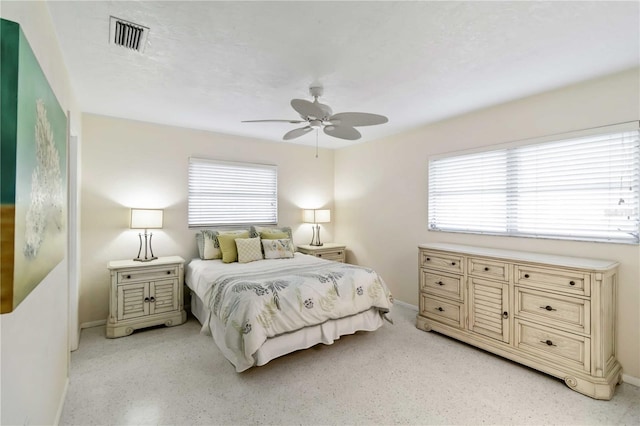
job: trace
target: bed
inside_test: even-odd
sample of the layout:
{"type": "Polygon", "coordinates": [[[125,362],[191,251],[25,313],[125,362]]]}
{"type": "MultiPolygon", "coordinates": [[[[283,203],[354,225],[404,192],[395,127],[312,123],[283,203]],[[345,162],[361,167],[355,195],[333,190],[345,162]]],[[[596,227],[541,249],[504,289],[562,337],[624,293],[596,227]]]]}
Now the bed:
{"type": "Polygon", "coordinates": [[[374,331],[382,326],[393,303],[392,296],[381,277],[371,269],[322,259],[296,252],[292,258],[266,259],[245,263],[225,263],[219,259],[212,260],[194,259],[186,266],[185,281],[191,291],[191,311],[202,325],[202,332],[211,336],[225,357],[234,365],[238,373],[255,366],[261,366],[273,359],[294,351],[308,348],[320,343],[331,344],[341,336],[361,331],[374,331]]]}

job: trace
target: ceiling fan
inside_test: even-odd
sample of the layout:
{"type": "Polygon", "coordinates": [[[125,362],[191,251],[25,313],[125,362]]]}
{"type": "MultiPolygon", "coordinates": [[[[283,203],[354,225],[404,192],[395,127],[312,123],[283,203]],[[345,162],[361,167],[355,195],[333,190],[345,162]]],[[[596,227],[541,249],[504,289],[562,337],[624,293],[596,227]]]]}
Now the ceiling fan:
{"type": "Polygon", "coordinates": [[[388,122],[388,118],[382,115],[358,112],[346,112],[334,114],[329,106],[318,102],[318,97],[322,96],[323,92],[323,88],[318,86],[312,86],[309,90],[311,95],[315,100],[312,102],[301,99],[291,99],[291,106],[300,116],[302,120],[250,120],[242,121],[243,123],[254,122],[286,122],[294,124],[307,123],[306,127],[296,128],[286,133],[283,137],[284,140],[290,140],[301,136],[313,130],[322,128],[325,134],[338,138],[348,140],[356,140],[360,138],[361,134],[355,127],[383,124],[388,122]]]}

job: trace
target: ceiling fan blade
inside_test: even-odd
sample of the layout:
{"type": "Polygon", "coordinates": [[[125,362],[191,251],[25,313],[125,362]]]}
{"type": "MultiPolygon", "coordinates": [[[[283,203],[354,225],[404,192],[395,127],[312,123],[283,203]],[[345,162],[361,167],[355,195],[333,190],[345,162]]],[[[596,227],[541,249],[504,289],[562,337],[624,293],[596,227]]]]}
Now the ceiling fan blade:
{"type": "Polygon", "coordinates": [[[383,124],[388,122],[388,118],[382,115],[357,112],[346,112],[333,115],[329,118],[329,121],[336,125],[344,125],[354,127],[376,125],[383,124]]]}
{"type": "Polygon", "coordinates": [[[283,136],[283,140],[290,140],[301,136],[311,131],[313,127],[309,126],[305,126],[307,127],[299,128],[295,129],[288,132],[283,136]]]}
{"type": "Polygon", "coordinates": [[[342,126],[326,125],[323,130],[325,134],[338,138],[348,140],[355,140],[360,139],[361,135],[359,131],[352,127],[342,126]]]}
{"type": "Polygon", "coordinates": [[[244,123],[259,122],[285,122],[295,124],[303,123],[307,121],[301,120],[283,120],[271,119],[268,119],[264,120],[246,120],[240,121],[244,123]]]}
{"type": "Polygon", "coordinates": [[[309,117],[317,119],[323,119],[325,114],[323,110],[315,104],[306,100],[298,99],[291,99],[291,105],[295,111],[299,113],[303,117],[309,117]]]}

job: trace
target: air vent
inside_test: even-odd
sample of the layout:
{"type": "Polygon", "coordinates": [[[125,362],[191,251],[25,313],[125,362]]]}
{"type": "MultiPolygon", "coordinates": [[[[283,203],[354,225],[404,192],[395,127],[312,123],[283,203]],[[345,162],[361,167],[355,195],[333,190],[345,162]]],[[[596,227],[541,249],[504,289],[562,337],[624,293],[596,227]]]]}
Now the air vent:
{"type": "Polygon", "coordinates": [[[147,37],[149,30],[147,27],[111,16],[110,19],[110,43],[130,49],[135,50],[142,53],[145,49],[147,37]]]}

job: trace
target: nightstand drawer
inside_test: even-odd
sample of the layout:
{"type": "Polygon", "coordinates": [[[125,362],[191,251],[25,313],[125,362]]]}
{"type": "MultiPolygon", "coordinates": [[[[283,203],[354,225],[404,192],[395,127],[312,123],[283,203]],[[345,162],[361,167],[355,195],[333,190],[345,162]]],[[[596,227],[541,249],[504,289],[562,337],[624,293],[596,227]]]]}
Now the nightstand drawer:
{"type": "Polygon", "coordinates": [[[117,282],[118,284],[142,281],[150,281],[160,279],[173,278],[178,276],[178,267],[173,265],[169,265],[165,267],[151,268],[141,270],[137,269],[132,269],[120,271],[117,272],[117,282]]]}
{"type": "Polygon", "coordinates": [[[437,253],[426,251],[420,251],[420,266],[427,268],[432,268],[457,273],[463,273],[463,265],[462,257],[454,255],[450,255],[443,253],[437,253]]]}

